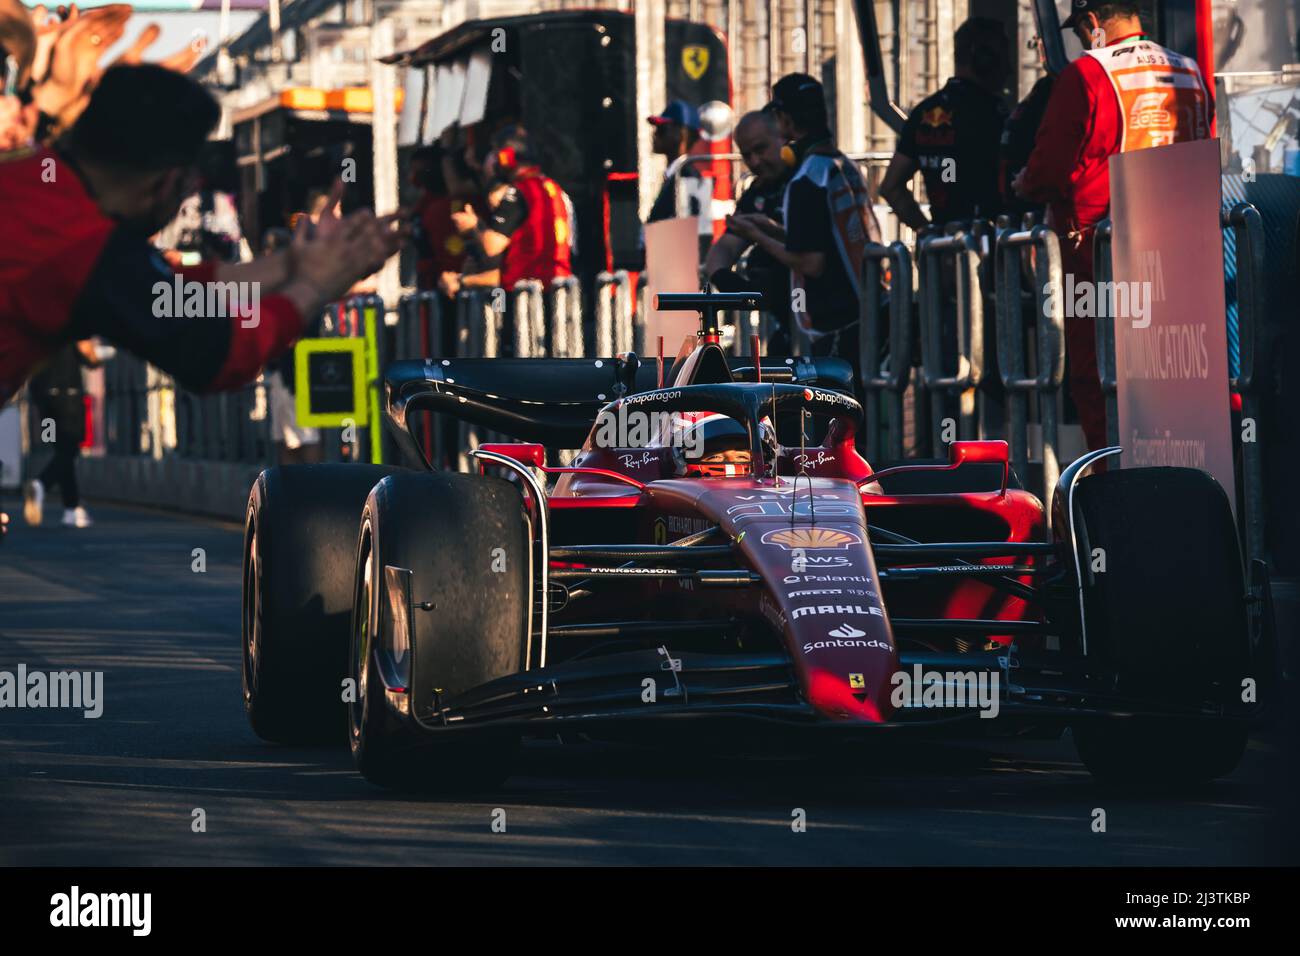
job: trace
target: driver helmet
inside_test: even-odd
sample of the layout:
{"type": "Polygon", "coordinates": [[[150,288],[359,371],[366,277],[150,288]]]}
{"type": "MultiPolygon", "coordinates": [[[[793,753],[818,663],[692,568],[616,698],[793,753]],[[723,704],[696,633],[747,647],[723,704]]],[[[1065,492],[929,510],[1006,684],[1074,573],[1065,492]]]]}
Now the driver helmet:
{"type": "MultiPolygon", "coordinates": [[[[747,433],[743,424],[726,415],[714,413],[680,413],[674,417],[673,427],[678,433],[672,443],[678,476],[713,477],[734,477],[748,475],[753,464],[747,433]]],[[[771,422],[765,418],[760,421],[760,439],[764,445],[766,464],[770,469],[779,449],[771,422]]]]}

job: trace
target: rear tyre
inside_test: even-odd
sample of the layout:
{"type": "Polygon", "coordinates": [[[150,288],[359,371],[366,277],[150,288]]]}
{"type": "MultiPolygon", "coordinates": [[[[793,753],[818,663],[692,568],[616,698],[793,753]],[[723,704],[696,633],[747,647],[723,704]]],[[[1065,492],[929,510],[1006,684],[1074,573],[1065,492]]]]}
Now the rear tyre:
{"type": "Polygon", "coordinates": [[[445,726],[439,712],[463,692],[523,669],[530,600],[530,533],[518,491],[504,480],[446,472],[398,474],[378,484],[365,504],[356,556],[356,578],[350,666],[357,693],[349,708],[349,737],[355,764],[366,779],[383,787],[430,792],[463,792],[497,787],[508,776],[519,741],[517,732],[445,726]],[[411,609],[409,637],[398,628],[386,586],[386,567],[410,570],[412,603],[433,602],[432,610],[411,609]]]}
{"type": "MultiPolygon", "coordinates": [[[[1137,468],[1083,477],[1075,491],[1075,524],[1083,569],[1088,668],[1113,694],[1139,702],[1136,707],[1194,714],[1221,708],[1242,718],[1242,680],[1252,675],[1244,573],[1237,534],[1229,504],[1220,486],[1205,472],[1183,468],[1137,468]]],[[[1243,754],[1247,736],[1244,720],[1209,717],[1157,718],[1135,716],[1077,721],[1072,730],[1079,755],[1094,777],[1112,783],[1151,784],[1201,782],[1231,773],[1243,754]]]]}
{"type": "Polygon", "coordinates": [[[264,740],[286,744],[343,743],[346,725],[341,686],[347,671],[357,522],[371,487],[397,468],[350,463],[276,467],[263,471],[252,486],[247,507],[243,567],[242,624],[242,682],[245,711],[253,731],[264,740]]]}

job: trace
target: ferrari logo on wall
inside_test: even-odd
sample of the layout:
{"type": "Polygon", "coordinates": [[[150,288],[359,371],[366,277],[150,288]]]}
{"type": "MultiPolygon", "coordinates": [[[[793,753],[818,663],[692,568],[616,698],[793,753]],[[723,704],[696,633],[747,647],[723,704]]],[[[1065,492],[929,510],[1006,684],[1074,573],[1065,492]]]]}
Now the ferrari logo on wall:
{"type": "Polygon", "coordinates": [[[708,69],[709,61],[709,50],[706,46],[693,44],[684,46],[682,53],[682,63],[683,69],[690,79],[698,81],[708,69]]]}

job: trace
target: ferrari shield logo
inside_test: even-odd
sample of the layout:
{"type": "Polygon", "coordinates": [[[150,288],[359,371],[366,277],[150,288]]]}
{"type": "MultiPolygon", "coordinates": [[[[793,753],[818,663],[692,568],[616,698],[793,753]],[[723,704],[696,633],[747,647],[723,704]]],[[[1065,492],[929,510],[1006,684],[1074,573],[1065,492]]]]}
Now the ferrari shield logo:
{"type": "Polygon", "coordinates": [[[864,675],[860,673],[852,673],[848,675],[849,677],[849,684],[850,688],[855,690],[860,689],[865,689],[865,682],[864,675]]]}
{"type": "Polygon", "coordinates": [[[683,69],[690,79],[697,81],[702,77],[707,70],[709,63],[709,49],[702,45],[691,44],[683,47],[682,54],[682,63],[683,69]]]}
{"type": "Polygon", "coordinates": [[[653,537],[655,545],[663,545],[667,543],[667,532],[665,520],[661,517],[655,520],[653,531],[653,537]]]}

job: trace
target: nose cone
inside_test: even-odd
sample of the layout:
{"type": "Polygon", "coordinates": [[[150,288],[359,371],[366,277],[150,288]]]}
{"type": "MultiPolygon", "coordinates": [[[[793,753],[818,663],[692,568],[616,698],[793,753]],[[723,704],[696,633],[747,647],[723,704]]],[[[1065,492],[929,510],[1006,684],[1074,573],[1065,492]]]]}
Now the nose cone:
{"type": "Polygon", "coordinates": [[[888,720],[894,711],[889,697],[891,685],[887,677],[875,674],[843,674],[821,669],[811,669],[808,677],[809,699],[815,709],[824,716],[832,719],[855,720],[878,723],[888,720]]]}

